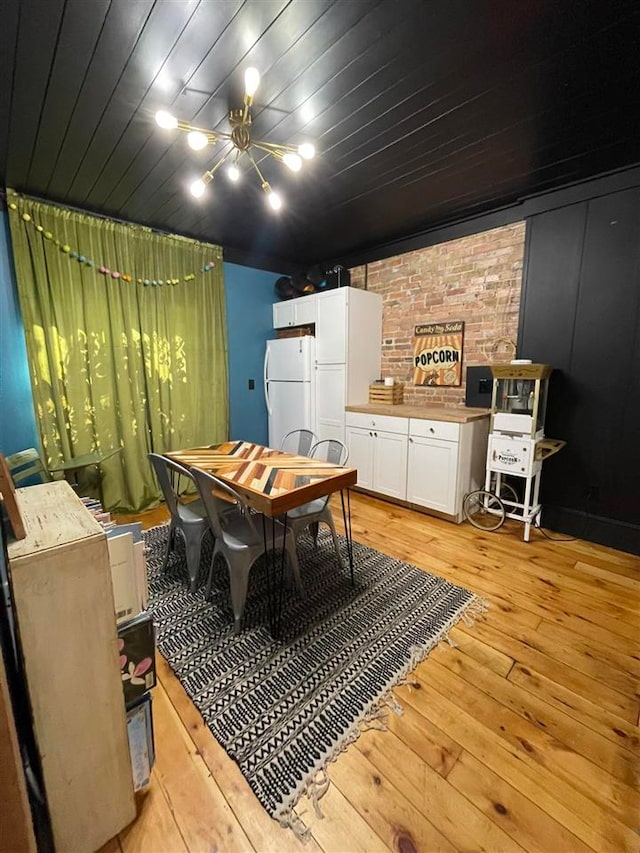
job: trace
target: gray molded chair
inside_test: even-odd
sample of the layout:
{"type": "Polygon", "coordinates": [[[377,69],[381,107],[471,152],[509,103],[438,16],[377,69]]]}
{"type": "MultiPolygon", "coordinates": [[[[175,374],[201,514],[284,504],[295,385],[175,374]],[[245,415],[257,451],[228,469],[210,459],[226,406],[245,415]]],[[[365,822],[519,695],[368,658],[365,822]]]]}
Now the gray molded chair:
{"type": "Polygon", "coordinates": [[[6,457],[6,462],[15,485],[17,485],[28,478],[33,477],[38,477],[41,482],[50,482],[52,479],[51,475],[45,466],[39,453],[35,448],[29,448],[24,450],[10,455],[6,457]]]}
{"type": "Polygon", "coordinates": [[[303,429],[297,429],[286,434],[282,440],[280,450],[284,452],[294,453],[299,455],[308,456],[313,445],[317,443],[318,439],[311,430],[303,429]]]}
{"type": "Polygon", "coordinates": [[[164,572],[170,555],[175,546],[176,530],[180,530],[185,540],[186,559],[191,593],[196,590],[200,560],[202,539],[206,531],[210,528],[208,516],[202,501],[198,499],[186,504],[181,501],[174,484],[177,478],[184,477],[193,482],[193,478],[189,470],[159,454],[149,453],[148,457],[152,465],[171,516],[169,538],[162,568],[164,572]]]}
{"type": "MultiPolygon", "coordinates": [[[[227,565],[229,575],[232,606],[234,615],[234,634],[239,632],[246,600],[251,567],[264,552],[264,540],[261,513],[249,512],[238,493],[215,477],[195,467],[191,469],[215,536],[215,542],[205,596],[210,597],[213,580],[214,561],[218,554],[222,555],[227,565]],[[225,495],[228,501],[213,494],[214,489],[219,495],[225,495]],[[232,507],[232,511],[224,508],[223,504],[232,507]]],[[[301,590],[300,574],[293,535],[281,524],[274,520],[275,529],[273,539],[271,533],[271,520],[267,519],[267,543],[281,550],[284,538],[285,548],[297,586],[301,590]]]]}
{"type": "MultiPolygon", "coordinates": [[[[287,525],[293,532],[296,539],[305,528],[310,527],[314,542],[317,548],[317,539],[319,523],[325,523],[330,529],[337,558],[340,565],[342,565],[336,534],[335,526],[329,505],[329,496],[325,496],[293,509],[287,515],[287,525]]],[[[348,458],[348,449],[341,441],[334,439],[325,439],[314,444],[308,455],[312,458],[321,459],[343,467],[346,463],[348,458]]]]}

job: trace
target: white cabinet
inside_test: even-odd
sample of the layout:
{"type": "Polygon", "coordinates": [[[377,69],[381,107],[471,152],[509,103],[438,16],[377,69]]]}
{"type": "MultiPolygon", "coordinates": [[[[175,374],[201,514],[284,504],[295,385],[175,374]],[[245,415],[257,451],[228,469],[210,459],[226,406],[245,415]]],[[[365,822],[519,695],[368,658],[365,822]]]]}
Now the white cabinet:
{"type": "Polygon", "coordinates": [[[474,489],[481,488],[483,483],[489,422],[488,418],[461,423],[410,418],[409,423],[409,444],[407,482],[407,501],[455,517],[458,521],[462,521],[462,502],[465,494],[474,489]]]}
{"type": "Polygon", "coordinates": [[[345,405],[368,402],[368,385],[380,374],[382,323],[382,299],[380,295],[365,291],[346,287],[316,294],[316,432],[319,438],[338,438],[345,442],[345,405]]]}
{"type": "Polygon", "coordinates": [[[273,304],[274,328],[281,328],[315,323],[315,367],[312,393],[316,415],[313,428],[319,439],[336,438],[345,442],[345,406],[368,402],[369,384],[380,376],[382,327],[382,297],[378,294],[350,287],[345,287],[273,304]]]}
{"type": "Polygon", "coordinates": [[[329,439],[337,439],[344,442],[345,438],[344,424],[345,420],[346,374],[346,365],[342,364],[326,364],[316,365],[315,382],[315,411],[316,421],[315,432],[320,440],[329,439]]]}
{"type": "Polygon", "coordinates": [[[414,436],[409,436],[408,468],[407,473],[407,501],[451,515],[455,514],[455,504],[458,448],[457,442],[414,436]]]}
{"type": "Polygon", "coordinates": [[[316,321],[316,296],[312,294],[293,300],[295,304],[295,325],[301,325],[314,324],[316,321]]]}
{"type": "Polygon", "coordinates": [[[458,521],[462,521],[462,500],[466,493],[483,485],[489,418],[465,423],[369,414],[362,412],[346,412],[346,439],[350,453],[349,464],[358,470],[358,486],[380,494],[389,496],[454,517],[458,521]]]}
{"type": "Polygon", "coordinates": [[[316,333],[316,359],[318,364],[346,362],[347,358],[347,313],[348,307],[347,288],[325,292],[317,296],[316,333]]]}
{"type": "Polygon", "coordinates": [[[274,328],[284,328],[294,326],[312,324],[316,322],[316,296],[313,294],[273,304],[273,324],[274,328]]]}
{"type": "Polygon", "coordinates": [[[406,500],[406,480],[408,435],[374,431],[374,447],[373,474],[374,490],[386,495],[402,500],[406,500]]]}
{"type": "Polygon", "coordinates": [[[357,485],[362,488],[374,490],[373,473],[373,462],[374,440],[371,430],[347,426],[346,431],[346,443],[349,451],[348,466],[357,469],[357,485]]]}
{"type": "Polygon", "coordinates": [[[406,498],[406,480],[408,436],[408,422],[407,418],[383,417],[372,418],[358,413],[347,413],[346,441],[349,451],[349,465],[356,468],[358,472],[357,486],[402,500],[406,498]]]}

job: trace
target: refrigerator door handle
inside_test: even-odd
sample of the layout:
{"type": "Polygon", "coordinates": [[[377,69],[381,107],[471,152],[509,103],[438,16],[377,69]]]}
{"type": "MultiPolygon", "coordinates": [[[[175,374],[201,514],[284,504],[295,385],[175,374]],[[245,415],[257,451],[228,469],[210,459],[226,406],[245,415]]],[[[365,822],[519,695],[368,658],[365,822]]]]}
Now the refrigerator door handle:
{"type": "Polygon", "coordinates": [[[273,415],[272,414],[272,410],[270,404],[268,392],[268,381],[267,377],[268,373],[269,347],[267,346],[265,353],[263,373],[264,389],[265,402],[266,406],[269,416],[273,415]]]}

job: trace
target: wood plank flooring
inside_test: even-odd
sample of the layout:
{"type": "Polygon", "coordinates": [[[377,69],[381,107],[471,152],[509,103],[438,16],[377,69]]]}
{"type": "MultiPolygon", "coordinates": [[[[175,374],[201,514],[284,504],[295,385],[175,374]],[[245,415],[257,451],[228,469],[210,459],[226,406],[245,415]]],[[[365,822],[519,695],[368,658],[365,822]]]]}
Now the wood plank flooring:
{"type": "MultiPolygon", "coordinates": [[[[329,767],[330,788],[319,804],[323,820],[306,797],[295,810],[311,828],[312,837],[305,845],[267,816],[237,768],[214,739],[166,663],[158,656],[159,685],[154,691],[157,761],[150,788],[138,798],[138,819],[105,848],[110,853],[172,853],[176,851],[403,851],[527,851],[545,853],[640,851],[640,718],[640,558],[581,541],[550,541],[534,530],[531,543],[522,542],[522,526],[510,521],[497,533],[483,533],[465,524],[455,525],[356,493],[352,498],[353,538],[477,592],[490,603],[489,611],[473,625],[459,624],[450,637],[456,646],[443,644],[415,669],[408,683],[394,690],[404,714],[389,713],[388,731],[368,730],[329,767]]],[[[161,522],[167,515],[163,509],[138,516],[147,527],[161,522]]]]}

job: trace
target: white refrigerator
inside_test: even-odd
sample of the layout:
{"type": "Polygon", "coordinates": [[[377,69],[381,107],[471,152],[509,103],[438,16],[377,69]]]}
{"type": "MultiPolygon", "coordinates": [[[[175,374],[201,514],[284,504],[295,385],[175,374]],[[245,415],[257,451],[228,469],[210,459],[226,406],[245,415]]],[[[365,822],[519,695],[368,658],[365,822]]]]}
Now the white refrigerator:
{"type": "Polygon", "coordinates": [[[301,336],[267,341],[264,365],[264,388],[268,419],[269,447],[280,449],[284,436],[292,430],[301,429],[315,430],[315,339],[311,336],[301,336]]]}

